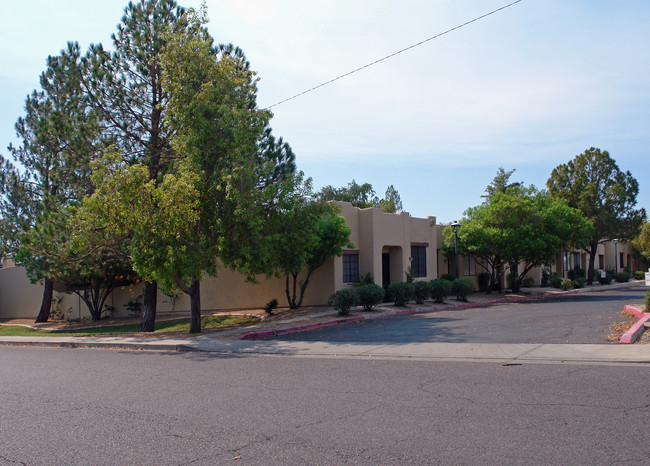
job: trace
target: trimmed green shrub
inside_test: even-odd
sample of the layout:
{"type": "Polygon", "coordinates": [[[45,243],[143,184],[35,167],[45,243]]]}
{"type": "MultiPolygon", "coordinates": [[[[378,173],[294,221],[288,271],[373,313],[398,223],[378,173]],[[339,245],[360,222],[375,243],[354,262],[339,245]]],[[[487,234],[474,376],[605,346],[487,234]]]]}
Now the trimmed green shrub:
{"type": "Polygon", "coordinates": [[[269,315],[273,315],[273,311],[277,308],[278,304],[278,303],[277,299],[273,299],[267,303],[264,307],[265,312],[269,315]]]}
{"type": "Polygon", "coordinates": [[[595,275],[597,278],[598,282],[602,285],[610,285],[613,279],[613,275],[609,272],[606,272],[604,277],[599,271],[597,275],[595,275]]]}
{"type": "Polygon", "coordinates": [[[435,279],[429,282],[429,286],[430,294],[436,303],[443,303],[446,297],[450,295],[451,293],[452,282],[441,278],[439,279],[435,279]]]}
{"type": "Polygon", "coordinates": [[[453,282],[456,278],[453,274],[444,274],[439,278],[453,282]]]}
{"type": "Polygon", "coordinates": [[[561,281],[561,286],[560,286],[562,290],[567,291],[571,289],[573,284],[571,279],[567,278],[562,278],[561,281]]]}
{"type": "Polygon", "coordinates": [[[385,294],[385,290],[380,286],[374,283],[366,284],[361,286],[356,289],[358,296],[360,305],[363,306],[364,311],[372,311],[374,307],[378,304],[382,303],[385,294]]]}
{"type": "Polygon", "coordinates": [[[430,292],[427,282],[421,281],[417,281],[413,283],[414,297],[416,304],[423,304],[425,299],[429,298],[430,292]]]}
{"type": "Polygon", "coordinates": [[[571,281],[571,285],[572,287],[577,289],[585,287],[584,286],[586,281],[583,277],[579,277],[571,281]]]}
{"type": "Polygon", "coordinates": [[[567,271],[567,277],[572,280],[574,280],[577,278],[586,278],[586,270],[579,268],[581,267],[577,267],[572,270],[567,271]]]}
{"type": "Polygon", "coordinates": [[[635,280],[644,280],[645,278],[645,272],[643,271],[635,271],[633,275],[635,280]]]}
{"type": "Polygon", "coordinates": [[[551,286],[554,288],[562,288],[562,278],[556,275],[554,275],[550,278],[549,282],[550,286],[551,286]]]}
{"type": "Polygon", "coordinates": [[[390,299],[393,300],[396,306],[404,306],[409,300],[413,299],[414,291],[414,287],[413,283],[403,282],[395,282],[389,284],[388,287],[387,292],[390,299]]]}
{"type": "Polygon", "coordinates": [[[370,284],[375,284],[374,279],[374,278],[371,272],[369,272],[363,276],[358,283],[357,286],[369,285],[370,284]]]}
{"type": "Polygon", "coordinates": [[[359,304],[359,296],[356,289],[342,289],[337,291],[329,297],[328,304],[338,311],[339,315],[345,315],[349,314],[351,307],[355,306],[359,304]]]}
{"type": "Polygon", "coordinates": [[[473,293],[475,289],[473,282],[465,278],[455,279],[452,283],[451,292],[456,295],[458,301],[467,301],[467,297],[473,293]]]}
{"type": "Polygon", "coordinates": [[[630,274],[624,271],[623,271],[616,273],[614,277],[617,283],[624,283],[629,281],[630,277],[630,274]]]}
{"type": "Polygon", "coordinates": [[[522,280],[522,285],[520,286],[528,288],[533,286],[534,284],[534,279],[531,277],[527,277],[522,280]]]}
{"type": "Polygon", "coordinates": [[[645,307],[644,312],[650,312],[650,289],[645,295],[645,307]]]}

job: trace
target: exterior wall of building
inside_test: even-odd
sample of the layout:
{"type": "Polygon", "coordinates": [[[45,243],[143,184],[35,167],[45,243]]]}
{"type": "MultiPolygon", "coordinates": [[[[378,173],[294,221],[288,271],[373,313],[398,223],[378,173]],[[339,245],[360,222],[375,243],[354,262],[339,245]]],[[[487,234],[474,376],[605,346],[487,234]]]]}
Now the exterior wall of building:
{"type": "MultiPolygon", "coordinates": [[[[624,241],[612,241],[603,242],[599,244],[597,250],[594,263],[594,269],[601,271],[623,271],[627,266],[632,271],[643,269],[642,264],[638,264],[635,260],[631,243],[624,241]]],[[[567,277],[567,271],[575,268],[576,263],[575,254],[579,255],[580,267],[586,270],[589,266],[589,255],[583,251],[565,253],[557,259],[554,270],[562,277],[567,277]]]]}
{"type": "MultiPolygon", "coordinates": [[[[382,285],[406,280],[406,272],[411,265],[411,245],[426,247],[426,275],[415,279],[420,280],[430,280],[437,277],[437,267],[436,252],[437,236],[435,217],[419,218],[411,217],[408,212],[400,212],[395,214],[385,213],[376,208],[360,209],[341,201],[341,213],[353,232],[350,238],[359,256],[359,273],[361,277],[368,273],[372,273],[375,283],[382,285]]],[[[343,257],[338,257],[333,259],[335,289],[342,289],[354,285],[343,281],[343,257]]]]}
{"type": "Polygon", "coordinates": [[[626,267],[630,267],[632,271],[637,269],[637,265],[634,261],[634,257],[631,244],[625,241],[609,241],[598,245],[595,261],[594,268],[601,270],[600,266],[600,256],[603,256],[604,267],[602,270],[615,270],[621,271],[626,267]]]}
{"type": "Polygon", "coordinates": [[[31,284],[26,274],[25,269],[21,267],[7,266],[0,269],[0,318],[21,318],[25,317],[34,318],[38,315],[42,299],[43,285],[31,284]]]}

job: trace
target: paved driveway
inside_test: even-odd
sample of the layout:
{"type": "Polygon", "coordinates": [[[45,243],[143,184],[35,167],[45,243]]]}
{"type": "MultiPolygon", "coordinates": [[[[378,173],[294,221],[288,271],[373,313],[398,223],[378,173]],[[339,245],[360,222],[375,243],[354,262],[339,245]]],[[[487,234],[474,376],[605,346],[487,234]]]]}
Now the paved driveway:
{"type": "Polygon", "coordinates": [[[611,324],[625,319],[619,314],[626,304],[643,303],[646,288],[637,285],[627,289],[618,289],[606,292],[589,292],[543,302],[509,304],[477,309],[434,312],[374,320],[278,337],[282,340],[303,341],[384,343],[388,344],[420,342],[459,343],[529,343],[552,344],[606,344],[606,337],[611,324]]]}

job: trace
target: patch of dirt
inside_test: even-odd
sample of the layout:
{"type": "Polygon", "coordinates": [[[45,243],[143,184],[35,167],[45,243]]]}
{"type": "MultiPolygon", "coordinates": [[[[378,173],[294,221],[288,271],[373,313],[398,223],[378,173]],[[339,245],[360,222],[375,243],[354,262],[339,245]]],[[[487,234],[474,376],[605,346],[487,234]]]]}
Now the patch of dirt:
{"type": "MultiPolygon", "coordinates": [[[[627,319],[626,320],[613,323],[608,330],[607,341],[615,342],[619,342],[624,333],[628,331],[639,319],[633,312],[622,310],[619,314],[627,319]]],[[[650,332],[646,328],[641,335],[637,339],[634,343],[637,344],[650,344],[650,332]]]]}
{"type": "Polygon", "coordinates": [[[635,343],[638,344],[650,344],[650,329],[646,328],[645,329],[635,343]]]}
{"type": "Polygon", "coordinates": [[[635,314],[629,311],[623,310],[618,314],[626,318],[626,320],[613,323],[610,327],[608,331],[607,337],[607,341],[614,342],[618,342],[624,333],[628,331],[637,321],[638,319],[635,314]]]}

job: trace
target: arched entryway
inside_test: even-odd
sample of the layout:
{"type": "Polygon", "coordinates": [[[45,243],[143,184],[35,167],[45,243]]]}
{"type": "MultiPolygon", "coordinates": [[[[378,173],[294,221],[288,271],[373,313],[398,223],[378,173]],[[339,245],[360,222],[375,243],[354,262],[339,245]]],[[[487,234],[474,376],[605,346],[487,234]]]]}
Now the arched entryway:
{"type": "Polygon", "coordinates": [[[382,287],[387,288],[390,283],[396,282],[400,282],[405,280],[404,270],[403,251],[401,246],[384,246],[382,249],[382,287]]]}

